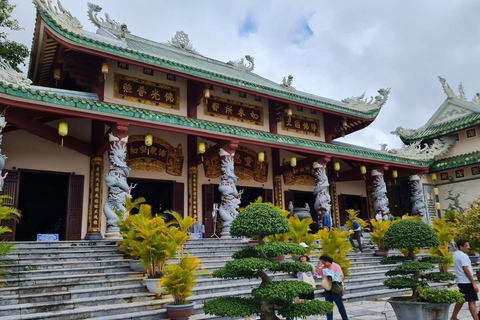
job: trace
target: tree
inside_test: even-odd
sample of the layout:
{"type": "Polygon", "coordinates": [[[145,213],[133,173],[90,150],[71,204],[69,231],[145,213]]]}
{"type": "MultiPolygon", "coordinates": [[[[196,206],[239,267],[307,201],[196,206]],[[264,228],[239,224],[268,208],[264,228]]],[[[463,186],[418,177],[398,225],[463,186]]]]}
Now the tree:
{"type": "MultiPolygon", "coordinates": [[[[9,62],[13,69],[20,72],[18,65],[23,64],[25,59],[29,54],[28,48],[24,45],[14,41],[6,40],[9,34],[5,32],[0,32],[0,57],[9,62]]],[[[17,19],[12,19],[11,15],[16,6],[17,5],[11,5],[8,0],[0,0],[0,27],[8,28],[13,31],[23,30],[19,25],[17,19]]]]}
{"type": "Polygon", "coordinates": [[[214,271],[213,276],[221,278],[235,279],[240,278],[259,278],[263,281],[258,288],[252,289],[252,298],[230,297],[221,297],[206,302],[203,308],[205,313],[219,316],[232,318],[249,316],[253,314],[260,314],[261,320],[274,320],[279,319],[275,312],[289,320],[299,317],[305,317],[311,315],[322,315],[332,312],[334,306],[328,302],[317,300],[308,301],[294,304],[294,299],[300,294],[312,293],[315,289],[310,284],[297,281],[273,281],[266,272],[312,272],[312,265],[295,262],[281,262],[275,261],[271,258],[286,254],[306,254],[306,249],[295,243],[281,242],[265,242],[264,237],[275,234],[287,233],[290,229],[289,224],[278,208],[265,203],[252,203],[236,216],[230,230],[231,236],[259,236],[259,245],[238,251],[232,256],[234,260],[227,262],[224,268],[214,271]]]}

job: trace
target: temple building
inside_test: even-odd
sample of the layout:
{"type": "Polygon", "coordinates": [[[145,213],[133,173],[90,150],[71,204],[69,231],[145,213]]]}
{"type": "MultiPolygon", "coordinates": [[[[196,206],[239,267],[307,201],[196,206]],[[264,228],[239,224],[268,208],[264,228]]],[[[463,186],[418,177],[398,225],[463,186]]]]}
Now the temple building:
{"type": "Polygon", "coordinates": [[[447,202],[448,198],[434,199],[423,191],[444,190],[450,182],[473,177],[480,172],[477,154],[466,155],[470,142],[475,140],[479,105],[460,97],[450,96],[426,126],[416,131],[399,128],[397,132],[408,145],[400,149],[376,150],[336,142],[335,139],[365,128],[373,122],[387,101],[390,88],[380,89],[375,97],[345,95],[345,99],[338,101],[296,90],[291,74],[273,82],[254,73],[255,59],[248,55],[224,62],[208,58],[196,51],[187,34],[179,30],[168,42],[159,43],[134,35],[125,24],[120,24],[102,12],[99,6],[88,3],[88,16],[98,31],[88,32],[73,15],[60,5],[54,9],[48,0],[34,0],[37,16],[28,74],[24,76],[2,61],[0,73],[0,126],[2,130],[0,166],[2,192],[13,197],[13,204],[22,211],[22,220],[10,226],[15,230],[8,240],[34,240],[39,233],[58,233],[64,240],[118,238],[117,213],[125,211],[125,197],[145,197],[155,213],[170,209],[194,217],[205,229],[205,237],[213,236],[215,220],[222,221],[220,233],[227,234],[229,224],[240,208],[260,197],[282,208],[309,212],[316,222],[320,206],[330,211],[335,226],[343,225],[347,218],[346,209],[359,209],[361,218],[369,219],[380,209],[398,216],[406,212],[423,215],[427,221],[444,210],[439,201],[447,202]],[[429,171],[439,172],[436,182],[432,181],[429,171]]]}

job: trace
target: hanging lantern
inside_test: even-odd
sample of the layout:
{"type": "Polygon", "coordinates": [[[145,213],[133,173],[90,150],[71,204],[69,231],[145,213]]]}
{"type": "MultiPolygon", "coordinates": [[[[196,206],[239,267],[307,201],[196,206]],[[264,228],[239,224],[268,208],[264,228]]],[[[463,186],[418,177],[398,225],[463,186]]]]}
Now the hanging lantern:
{"type": "Polygon", "coordinates": [[[60,80],[61,76],[61,70],[59,68],[55,68],[53,72],[53,79],[54,77],[56,84],[55,82],[56,87],[58,84],[58,80],[60,80]]]}
{"type": "Polygon", "coordinates": [[[149,148],[153,143],[153,136],[150,134],[146,134],[145,137],[145,144],[148,148],[147,149],[147,155],[149,155],[149,149],[151,148],[149,148]]]}
{"type": "Polygon", "coordinates": [[[107,75],[109,71],[108,63],[107,62],[103,62],[102,64],[101,71],[102,72],[104,76],[104,80],[105,80],[107,75]]]}
{"type": "Polygon", "coordinates": [[[398,177],[398,173],[397,170],[393,169],[395,170],[392,170],[392,178],[396,179],[398,177]]]}
{"type": "Polygon", "coordinates": [[[387,180],[387,186],[390,187],[393,185],[391,180],[389,180],[391,179],[387,180]]]}
{"type": "Polygon", "coordinates": [[[437,180],[437,176],[436,173],[432,173],[431,177],[432,181],[436,181],[437,180]]]}
{"type": "Polygon", "coordinates": [[[293,114],[293,112],[291,108],[287,108],[286,113],[288,117],[291,117],[293,114]]]}
{"type": "Polygon", "coordinates": [[[265,161],[265,153],[262,151],[261,150],[258,154],[258,160],[261,164],[262,163],[265,161]]]}
{"type": "Polygon", "coordinates": [[[360,171],[362,175],[365,175],[366,173],[366,166],[362,165],[361,167],[360,165],[360,171]]]}
{"type": "Polygon", "coordinates": [[[208,100],[210,97],[210,90],[209,88],[205,88],[203,94],[204,92],[205,104],[206,105],[208,105],[208,100]]]}
{"type": "Polygon", "coordinates": [[[336,173],[338,178],[339,174],[340,168],[340,163],[338,162],[334,162],[334,170],[336,173]]]}
{"type": "Polygon", "coordinates": [[[201,159],[203,163],[203,154],[205,153],[206,149],[206,147],[205,142],[199,142],[198,147],[198,153],[201,154],[201,159]]]}
{"type": "Polygon", "coordinates": [[[292,157],[290,160],[290,164],[293,168],[294,167],[297,165],[297,161],[296,157],[292,157]]]}
{"type": "Polygon", "coordinates": [[[435,187],[434,189],[433,187],[433,192],[435,196],[438,196],[439,195],[439,191],[437,187],[435,187]]]}
{"type": "Polygon", "coordinates": [[[436,202],[435,204],[435,208],[437,211],[441,210],[441,206],[439,202],[436,202]]]}
{"type": "Polygon", "coordinates": [[[68,124],[65,122],[60,122],[58,126],[58,134],[62,137],[61,140],[61,145],[63,148],[63,137],[67,136],[68,134],[68,124]]]}

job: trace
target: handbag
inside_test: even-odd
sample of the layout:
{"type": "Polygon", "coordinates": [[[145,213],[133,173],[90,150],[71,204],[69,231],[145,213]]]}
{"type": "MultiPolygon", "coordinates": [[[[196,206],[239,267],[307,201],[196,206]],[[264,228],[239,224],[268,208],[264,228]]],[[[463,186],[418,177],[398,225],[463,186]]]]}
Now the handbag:
{"type": "Polygon", "coordinates": [[[340,294],[344,291],[344,287],[343,282],[333,282],[332,285],[331,291],[335,293],[340,294]]]}
{"type": "Polygon", "coordinates": [[[303,280],[302,281],[311,285],[315,288],[316,285],[315,280],[313,276],[314,275],[308,275],[307,273],[303,272],[302,277],[303,280]]]}

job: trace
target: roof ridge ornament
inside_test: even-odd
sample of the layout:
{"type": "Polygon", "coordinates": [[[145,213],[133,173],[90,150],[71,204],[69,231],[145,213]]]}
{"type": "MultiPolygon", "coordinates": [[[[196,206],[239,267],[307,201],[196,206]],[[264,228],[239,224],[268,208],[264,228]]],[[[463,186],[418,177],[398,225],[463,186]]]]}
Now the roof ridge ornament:
{"type": "Polygon", "coordinates": [[[115,36],[120,40],[125,41],[126,34],[130,33],[125,23],[121,24],[115,20],[111,19],[108,13],[104,12],[105,19],[97,17],[98,13],[102,11],[102,7],[92,3],[88,2],[88,16],[90,21],[99,28],[103,29],[109,32],[115,36]]]}
{"type": "Polygon", "coordinates": [[[450,147],[454,145],[456,142],[455,138],[449,136],[445,136],[438,139],[433,139],[433,142],[430,146],[425,142],[422,147],[421,141],[407,145],[406,145],[399,149],[392,149],[388,150],[388,153],[401,157],[418,160],[432,160],[436,157],[441,156],[447,153],[450,147]]]}
{"type": "Polygon", "coordinates": [[[296,91],[296,90],[292,85],[293,81],[293,77],[294,76],[290,75],[287,77],[289,78],[283,77],[282,83],[280,85],[285,88],[291,91],[296,91]]]}
{"type": "Polygon", "coordinates": [[[400,126],[395,129],[395,130],[390,132],[390,133],[400,137],[407,137],[412,136],[417,133],[417,130],[415,129],[407,129],[400,126]]]}
{"type": "Polygon", "coordinates": [[[442,76],[438,76],[439,80],[441,83],[444,91],[448,98],[456,98],[457,96],[453,91],[446,81],[445,78],[440,77],[442,76]]]}
{"type": "Polygon", "coordinates": [[[245,55],[245,59],[243,58],[242,58],[238,60],[231,60],[226,63],[238,69],[244,70],[245,71],[249,71],[249,72],[254,70],[254,65],[255,67],[254,61],[254,57],[253,57],[249,55],[245,55]],[[247,62],[244,61],[246,60],[247,62]]]}
{"type": "Polygon", "coordinates": [[[194,49],[193,45],[190,41],[188,36],[189,35],[182,31],[177,31],[175,35],[168,43],[174,47],[180,49],[184,50],[189,52],[198,54],[198,52],[194,49]]]}
{"type": "Polygon", "coordinates": [[[382,88],[378,90],[379,95],[375,96],[376,97],[371,96],[369,100],[365,96],[365,92],[359,96],[354,96],[340,100],[345,104],[344,106],[349,108],[366,111],[377,110],[381,108],[386,102],[391,88],[382,88]]]}
{"type": "Polygon", "coordinates": [[[33,0],[33,2],[40,13],[46,14],[51,18],[62,28],[68,31],[79,35],[83,35],[83,27],[79,20],[63,7],[60,1],[61,0],[57,0],[58,8],[53,6],[52,5],[52,0],[33,0]]]}
{"type": "Polygon", "coordinates": [[[28,88],[33,82],[28,78],[21,72],[19,72],[12,68],[8,61],[0,59],[0,81],[10,84],[15,88],[28,88]]]}

